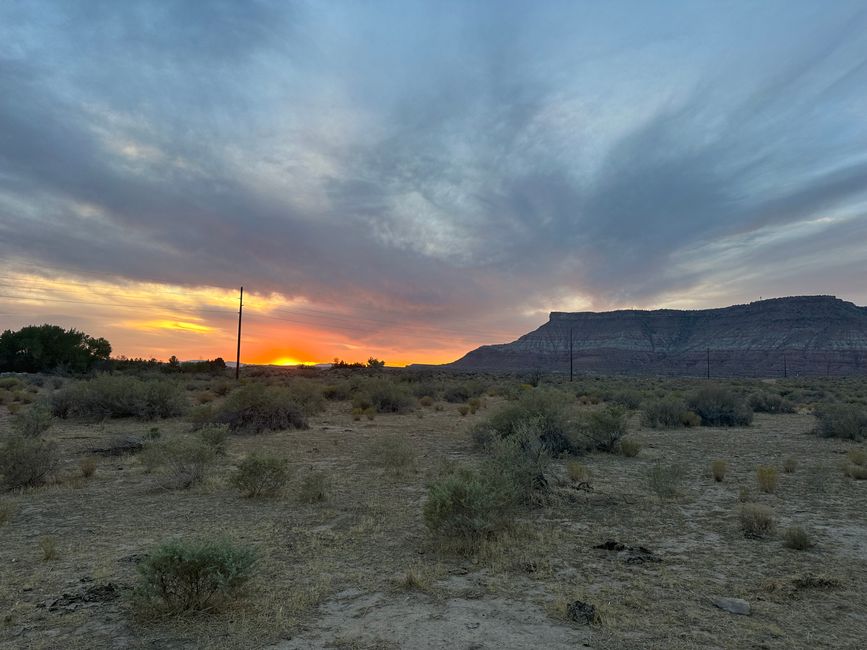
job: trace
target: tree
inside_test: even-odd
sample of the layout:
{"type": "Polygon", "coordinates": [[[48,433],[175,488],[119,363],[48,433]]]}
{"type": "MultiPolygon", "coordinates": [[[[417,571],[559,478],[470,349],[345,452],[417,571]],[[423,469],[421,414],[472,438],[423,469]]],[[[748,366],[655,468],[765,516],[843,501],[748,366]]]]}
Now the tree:
{"type": "Polygon", "coordinates": [[[373,357],[369,357],[367,364],[367,367],[373,369],[379,369],[384,368],[385,364],[385,360],[379,360],[373,357]]]}
{"type": "Polygon", "coordinates": [[[60,369],[72,372],[85,372],[91,369],[96,362],[108,360],[111,353],[111,344],[105,338],[94,338],[75,329],[66,330],[56,325],[45,324],[40,326],[28,326],[17,331],[7,330],[0,334],[0,371],[25,372],[39,372],[52,371],[60,369]]]}

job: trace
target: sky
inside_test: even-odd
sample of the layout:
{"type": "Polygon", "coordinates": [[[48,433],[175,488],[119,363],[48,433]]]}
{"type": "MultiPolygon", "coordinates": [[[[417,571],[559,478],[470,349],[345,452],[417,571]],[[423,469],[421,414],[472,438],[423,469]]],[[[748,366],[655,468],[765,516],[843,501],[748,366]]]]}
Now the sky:
{"type": "Polygon", "coordinates": [[[287,363],[382,358],[392,365],[447,362],[482,344],[509,341],[547,321],[548,311],[714,307],[785,295],[830,294],[867,305],[867,3],[804,1],[532,2],[485,1],[155,2],[5,0],[0,12],[0,330],[47,321],[109,338],[116,354],[167,359],[234,358],[239,286],[245,286],[243,363],[287,363]]]}

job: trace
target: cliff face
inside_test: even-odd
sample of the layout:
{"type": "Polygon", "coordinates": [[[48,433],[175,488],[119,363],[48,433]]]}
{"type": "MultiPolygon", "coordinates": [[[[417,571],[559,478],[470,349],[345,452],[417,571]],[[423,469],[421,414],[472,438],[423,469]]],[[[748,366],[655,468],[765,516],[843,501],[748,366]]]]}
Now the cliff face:
{"type": "Polygon", "coordinates": [[[804,296],[765,300],[724,308],[688,311],[664,309],[651,311],[625,310],[606,312],[551,313],[549,321],[536,330],[511,343],[480,347],[448,366],[456,369],[568,371],[570,330],[572,335],[573,363],[576,372],[705,375],[709,356],[711,374],[718,376],[774,376],[867,374],[867,308],[829,296],[804,296]]]}

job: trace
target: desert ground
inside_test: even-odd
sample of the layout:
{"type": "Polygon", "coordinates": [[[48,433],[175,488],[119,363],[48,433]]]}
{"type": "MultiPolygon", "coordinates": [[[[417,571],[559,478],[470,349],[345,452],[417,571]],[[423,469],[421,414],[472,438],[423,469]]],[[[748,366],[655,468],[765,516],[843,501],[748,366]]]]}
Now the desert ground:
{"type": "MultiPolygon", "coordinates": [[[[168,418],[56,416],[40,438],[56,445],[60,463],[42,485],[0,491],[0,648],[451,648],[864,648],[867,630],[867,483],[852,474],[864,442],[815,435],[817,402],[830,398],[864,408],[865,380],[731,383],[736,394],[763,390],[789,392],[794,413],[756,413],[750,426],[649,426],[641,413],[647,400],[700,388],[705,380],[583,379],[571,385],[562,378],[534,378],[535,387],[518,378],[436,378],[436,390],[395,413],[377,412],[328,386],[339,381],[323,372],[313,377],[245,376],[242,384],[306,383],[330,397],[306,418],[308,428],[229,433],[199,480],[181,487],[171,482],[171,468],[149,459],[148,447],[168,440],[197,438],[194,425],[239,390],[229,377],[168,377],[191,410],[168,418]],[[433,534],[423,515],[432,482],[455,466],[475,467],[489,455],[472,431],[528,393],[552,390],[576,418],[607,408],[622,391],[630,392],[622,411],[634,455],[593,450],[574,455],[554,454],[532,501],[496,532],[483,535],[472,548],[456,548],[433,534]],[[227,539],[256,551],[251,580],[226,603],[205,612],[177,613],[143,605],[136,595],[140,566],[154,547],[170,539],[227,539]],[[246,497],[229,480],[243,459],[254,452],[288,460],[288,482],[273,496],[246,497]],[[769,507],[774,528],[759,537],[744,531],[740,520],[745,503],[769,507]],[[445,401],[442,389],[459,380],[482,386],[474,400],[445,401]],[[764,492],[756,475],[759,467],[773,468],[776,485],[764,492]],[[809,538],[808,548],[791,548],[788,531],[797,526],[809,538]],[[747,601],[749,614],[728,612],[720,598],[747,601]],[[717,482],[709,469],[714,461],[726,461],[725,475],[717,482]]],[[[17,416],[82,379],[20,378],[5,387],[6,408],[0,407],[0,443],[12,436],[17,416]]],[[[390,372],[388,381],[412,385],[411,378],[390,372]]]]}

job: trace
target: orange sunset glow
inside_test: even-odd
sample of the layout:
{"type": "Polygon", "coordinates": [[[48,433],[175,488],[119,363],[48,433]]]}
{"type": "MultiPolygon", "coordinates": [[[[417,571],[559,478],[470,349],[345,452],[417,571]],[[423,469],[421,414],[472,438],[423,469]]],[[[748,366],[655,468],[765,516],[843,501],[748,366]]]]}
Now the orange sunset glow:
{"type": "MultiPolygon", "coordinates": [[[[8,277],[16,290],[4,295],[3,329],[49,322],[86,331],[111,340],[114,356],[154,358],[165,360],[174,355],[183,360],[222,357],[228,361],[234,361],[237,329],[238,291],[212,287],[185,288],[175,285],[130,282],[118,283],[70,277],[49,278],[34,274],[17,274],[8,277]]],[[[390,366],[403,366],[412,363],[443,363],[454,360],[484,341],[479,338],[455,336],[452,332],[443,333],[423,323],[409,329],[406,323],[392,325],[377,319],[356,318],[300,300],[293,300],[276,293],[263,295],[245,288],[241,362],[247,364],[266,364],[289,366],[331,362],[335,357],[350,362],[364,362],[371,356],[386,360],[390,366]]]]}

